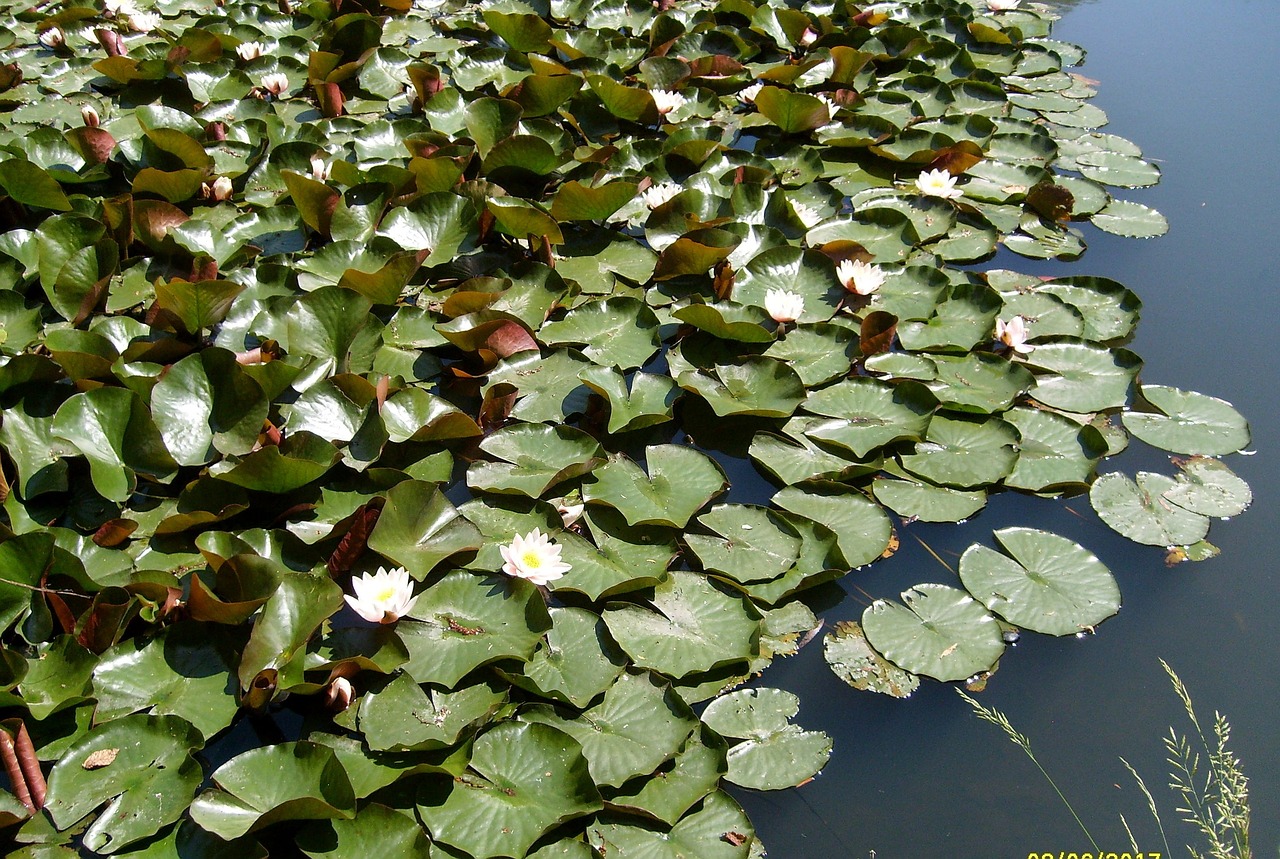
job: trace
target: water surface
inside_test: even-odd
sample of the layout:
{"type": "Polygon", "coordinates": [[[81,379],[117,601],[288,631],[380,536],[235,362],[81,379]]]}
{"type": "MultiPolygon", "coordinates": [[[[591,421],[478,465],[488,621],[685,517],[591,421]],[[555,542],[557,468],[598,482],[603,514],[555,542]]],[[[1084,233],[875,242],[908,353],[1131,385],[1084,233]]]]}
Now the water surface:
{"type": "MultiPolygon", "coordinates": [[[[1125,814],[1144,850],[1164,850],[1143,798],[1118,758],[1123,755],[1145,775],[1164,813],[1174,855],[1182,856],[1191,829],[1177,822],[1160,740],[1170,724],[1188,728],[1157,660],[1165,658],[1188,684],[1207,728],[1215,708],[1230,717],[1234,748],[1252,781],[1255,855],[1274,858],[1280,848],[1280,699],[1277,564],[1280,542],[1274,510],[1280,495],[1278,412],[1280,287],[1275,276],[1280,98],[1275,72],[1280,6],[1272,0],[1097,0],[1068,7],[1054,34],[1089,50],[1082,73],[1100,82],[1096,103],[1110,114],[1108,130],[1136,142],[1164,171],[1158,187],[1116,194],[1160,209],[1172,224],[1168,236],[1150,241],[1114,238],[1086,226],[1089,251],[1076,264],[1038,263],[1011,256],[997,263],[1033,273],[1098,275],[1120,280],[1146,303],[1133,347],[1146,361],[1142,381],[1196,390],[1232,401],[1252,422],[1256,455],[1226,460],[1255,489],[1254,509],[1230,522],[1215,522],[1208,538],[1223,550],[1219,559],[1167,569],[1159,550],[1130,543],[1102,526],[1083,497],[1063,503],[1002,494],[984,512],[965,526],[915,524],[899,530],[903,548],[895,557],[841,581],[847,598],[824,614],[828,623],[859,617],[870,596],[891,596],[922,580],[948,581],[951,575],[922,548],[917,537],[951,562],[973,541],[991,542],[992,529],[1027,524],[1068,535],[1096,553],[1116,573],[1125,607],[1091,638],[1059,640],[1030,634],[1006,655],[982,700],[1009,714],[1107,852],[1129,849],[1118,815],[1125,814]]],[[[738,793],[774,859],[982,857],[988,859],[1091,849],[1083,834],[1030,762],[991,725],[977,721],[949,687],[930,681],[907,702],[848,689],[828,672],[817,643],[769,670],[763,683],[795,690],[803,700],[799,723],[831,733],[836,749],[826,770],[813,785],[783,793],[738,793]]],[[[1164,454],[1135,443],[1121,458],[1103,464],[1101,471],[1171,470],[1164,454]]]]}

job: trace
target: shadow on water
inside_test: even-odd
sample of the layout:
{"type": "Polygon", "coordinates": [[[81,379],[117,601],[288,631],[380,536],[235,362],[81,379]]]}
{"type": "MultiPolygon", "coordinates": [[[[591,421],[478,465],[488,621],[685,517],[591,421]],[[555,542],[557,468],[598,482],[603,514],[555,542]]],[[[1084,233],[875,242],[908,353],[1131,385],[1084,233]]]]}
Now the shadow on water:
{"type": "MultiPolygon", "coordinates": [[[[1166,569],[1161,551],[1131,544],[1099,523],[1085,498],[1045,501],[1006,494],[993,497],[988,509],[966,525],[900,527],[901,549],[893,558],[843,579],[844,601],[823,613],[828,623],[859,617],[870,596],[890,596],[922,580],[948,581],[951,575],[920,542],[950,565],[970,542],[990,543],[992,529],[1031,524],[1069,536],[1094,551],[1115,572],[1125,598],[1124,609],[1088,639],[1028,635],[1008,654],[980,700],[1007,712],[1107,852],[1130,849],[1118,815],[1128,818],[1142,850],[1164,850],[1143,798],[1117,757],[1123,755],[1142,772],[1160,804],[1175,855],[1193,833],[1176,820],[1174,797],[1166,789],[1163,735],[1183,717],[1157,661],[1162,656],[1181,674],[1203,714],[1218,709],[1233,722],[1233,745],[1251,781],[1256,855],[1275,856],[1280,843],[1280,740],[1273,723],[1280,685],[1273,667],[1280,643],[1274,621],[1276,586],[1271,571],[1280,550],[1270,508],[1280,494],[1275,388],[1280,352],[1271,322],[1280,310],[1271,255],[1280,167],[1273,157],[1280,103],[1272,66],[1280,25],[1280,4],[1243,0],[1207,5],[1189,0],[1084,0],[1058,3],[1065,13],[1053,36],[1089,50],[1083,74],[1100,82],[1096,104],[1109,113],[1108,130],[1136,142],[1164,171],[1159,186],[1121,195],[1161,210],[1172,224],[1169,236],[1153,241],[1118,239],[1087,229],[1088,253],[1074,265],[1000,257],[994,264],[1040,274],[1091,274],[1118,279],[1144,299],[1143,318],[1133,348],[1147,361],[1142,380],[1200,391],[1232,401],[1252,421],[1256,456],[1231,460],[1256,493],[1253,511],[1213,529],[1220,558],[1166,569]]],[[[763,682],[797,691],[804,705],[797,722],[832,734],[836,748],[826,771],[804,789],[771,794],[736,791],[774,859],[849,857],[1022,857],[1032,852],[1089,851],[1083,835],[1039,773],[997,729],[979,721],[949,688],[929,681],[907,702],[848,689],[829,673],[817,643],[772,667],[763,682]]],[[[1165,456],[1135,443],[1118,464],[1104,463],[1101,470],[1169,470],[1165,456]]]]}

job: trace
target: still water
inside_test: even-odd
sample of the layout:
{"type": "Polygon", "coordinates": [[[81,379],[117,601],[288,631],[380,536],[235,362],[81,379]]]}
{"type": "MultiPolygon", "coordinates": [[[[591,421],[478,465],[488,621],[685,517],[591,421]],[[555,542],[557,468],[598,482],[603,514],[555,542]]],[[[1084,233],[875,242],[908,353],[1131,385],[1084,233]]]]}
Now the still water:
{"type": "MultiPolygon", "coordinates": [[[[827,622],[858,618],[871,596],[891,596],[922,580],[948,581],[950,574],[921,547],[918,537],[951,563],[970,542],[989,542],[992,529],[1027,524],[1068,535],[1098,554],[1117,576],[1126,602],[1120,614],[1083,641],[1030,635],[1008,653],[981,700],[1004,711],[1030,742],[1105,851],[1129,850],[1119,815],[1125,814],[1143,850],[1165,851],[1143,798],[1119,759],[1122,755],[1144,775],[1162,810],[1173,856],[1185,856],[1192,829],[1178,822],[1160,741],[1170,725],[1189,729],[1157,660],[1164,658],[1183,676],[1207,729],[1217,708],[1233,723],[1233,746],[1252,782],[1254,855],[1274,858],[1280,851],[1280,588],[1280,534],[1275,513],[1280,494],[1278,411],[1280,288],[1276,272],[1280,204],[1280,85],[1276,78],[1280,7],[1276,0],[1097,0],[1066,5],[1054,36],[1088,49],[1081,73],[1100,82],[1096,103],[1110,115],[1109,131],[1136,142],[1164,171],[1159,186],[1117,194],[1161,210],[1172,224],[1166,237],[1149,241],[1115,238],[1086,227],[1089,251],[1075,264],[1038,263],[1011,256],[991,264],[1040,274],[1093,274],[1120,280],[1146,304],[1133,348],[1146,360],[1142,381],[1195,390],[1229,400],[1252,421],[1255,455],[1226,460],[1254,488],[1255,506],[1231,522],[1215,522],[1208,538],[1223,550],[1216,560],[1165,568],[1161,551],[1129,543],[1100,524],[1084,497],[1063,503],[1000,495],[977,519],[963,526],[913,524],[899,530],[903,547],[895,557],[842,580],[845,599],[823,612],[827,622]]],[[[1084,835],[1033,765],[992,725],[977,721],[950,687],[927,681],[911,700],[892,700],[846,687],[828,671],[817,643],[769,670],[763,683],[795,690],[803,701],[798,723],[833,735],[835,754],[815,784],[782,793],[737,792],[774,859],[825,859],[837,857],[998,859],[1091,849],[1084,835]]],[[[1101,471],[1171,470],[1163,455],[1136,443],[1101,471]]]]}

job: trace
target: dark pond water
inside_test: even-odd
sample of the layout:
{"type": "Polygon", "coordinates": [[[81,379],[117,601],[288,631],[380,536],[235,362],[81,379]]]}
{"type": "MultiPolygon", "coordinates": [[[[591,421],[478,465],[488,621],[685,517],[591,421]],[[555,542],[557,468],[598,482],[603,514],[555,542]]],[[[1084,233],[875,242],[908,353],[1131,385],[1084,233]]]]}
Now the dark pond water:
{"type": "MultiPolygon", "coordinates": [[[[828,622],[858,617],[871,596],[891,596],[922,580],[946,581],[950,575],[917,543],[917,536],[949,561],[998,527],[1030,524],[1068,535],[1096,552],[1118,577],[1125,608],[1090,638],[1061,640],[1031,635],[1007,655],[981,700],[1004,711],[1024,734],[1106,852],[1129,849],[1119,816],[1123,812],[1145,850],[1165,850],[1143,799],[1118,758],[1123,755],[1143,773],[1161,805],[1173,853],[1183,857],[1191,829],[1177,822],[1160,740],[1170,725],[1187,726],[1157,660],[1164,657],[1185,679],[1207,725],[1218,708],[1233,724],[1233,745],[1251,779],[1255,856],[1275,857],[1280,849],[1280,586],[1280,534],[1275,513],[1280,488],[1278,414],[1280,286],[1277,282],[1280,87],[1275,80],[1280,8],[1276,0],[1099,0],[1070,5],[1054,34],[1089,50],[1082,73],[1101,82],[1097,104],[1110,114],[1108,130],[1138,143],[1165,171],[1159,186],[1122,195],[1162,210],[1172,224],[1170,234],[1155,241],[1119,240],[1088,229],[1089,252],[1077,264],[1039,264],[1013,257],[996,262],[1035,273],[1089,273],[1118,279],[1146,302],[1134,349],[1147,361],[1142,380],[1196,390],[1231,400],[1252,422],[1256,455],[1227,460],[1255,489],[1254,509],[1232,521],[1215,523],[1208,538],[1223,550],[1219,559],[1167,569],[1159,550],[1134,546],[1099,523],[1084,498],[1059,503],[1004,496],[964,526],[911,526],[901,529],[902,549],[894,558],[843,580],[846,599],[824,613],[828,622]]],[[[829,673],[817,644],[773,666],[762,682],[795,690],[802,698],[801,723],[834,736],[835,754],[815,784],[783,793],[738,793],[775,859],[826,859],[830,857],[1026,857],[1030,852],[1088,851],[1088,842],[1034,766],[991,725],[977,721],[950,688],[931,682],[905,702],[848,689],[829,673]]],[[[1101,470],[1170,470],[1163,455],[1137,444],[1101,470]]]]}

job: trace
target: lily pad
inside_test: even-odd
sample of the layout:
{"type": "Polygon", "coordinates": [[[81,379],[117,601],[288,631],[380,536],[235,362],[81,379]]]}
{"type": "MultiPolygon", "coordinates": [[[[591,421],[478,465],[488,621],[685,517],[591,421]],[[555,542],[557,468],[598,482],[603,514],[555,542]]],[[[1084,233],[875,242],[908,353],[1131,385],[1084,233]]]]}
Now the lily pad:
{"type": "Polygon", "coordinates": [[[959,575],[966,588],[986,606],[1016,626],[1051,635],[1069,635],[1089,630],[1120,610],[1120,591],[1112,575],[1095,555],[1072,541],[1053,533],[1027,528],[1005,528],[994,534],[1007,556],[979,544],[971,545],[960,558],[959,575]]]}
{"type": "Polygon", "coordinates": [[[1158,411],[1126,411],[1121,415],[1125,428],[1136,437],[1154,446],[1177,453],[1218,456],[1236,452],[1250,443],[1250,433],[1246,420],[1226,401],[1201,394],[1164,386],[1142,385],[1141,390],[1143,399],[1158,411]]]}
{"type": "Polygon", "coordinates": [[[823,648],[824,658],[834,673],[854,688],[873,691],[899,698],[909,697],[919,686],[919,677],[892,664],[870,646],[859,624],[853,621],[841,621],[824,637],[823,648]]]}
{"type": "Polygon", "coordinates": [[[997,619],[967,592],[942,585],[927,583],[915,586],[901,595],[905,605],[879,599],[866,609],[862,618],[862,627],[868,641],[875,649],[904,670],[944,681],[962,680],[992,668],[1005,650],[997,619]]]}
{"type": "Polygon", "coordinates": [[[1172,478],[1148,472],[1139,472],[1136,482],[1118,471],[1098,477],[1090,491],[1090,503],[1101,519],[1114,530],[1135,542],[1164,547],[1192,545],[1203,539],[1209,531],[1209,521],[1207,517],[1167,501],[1163,496],[1178,485],[1172,478]]]}

